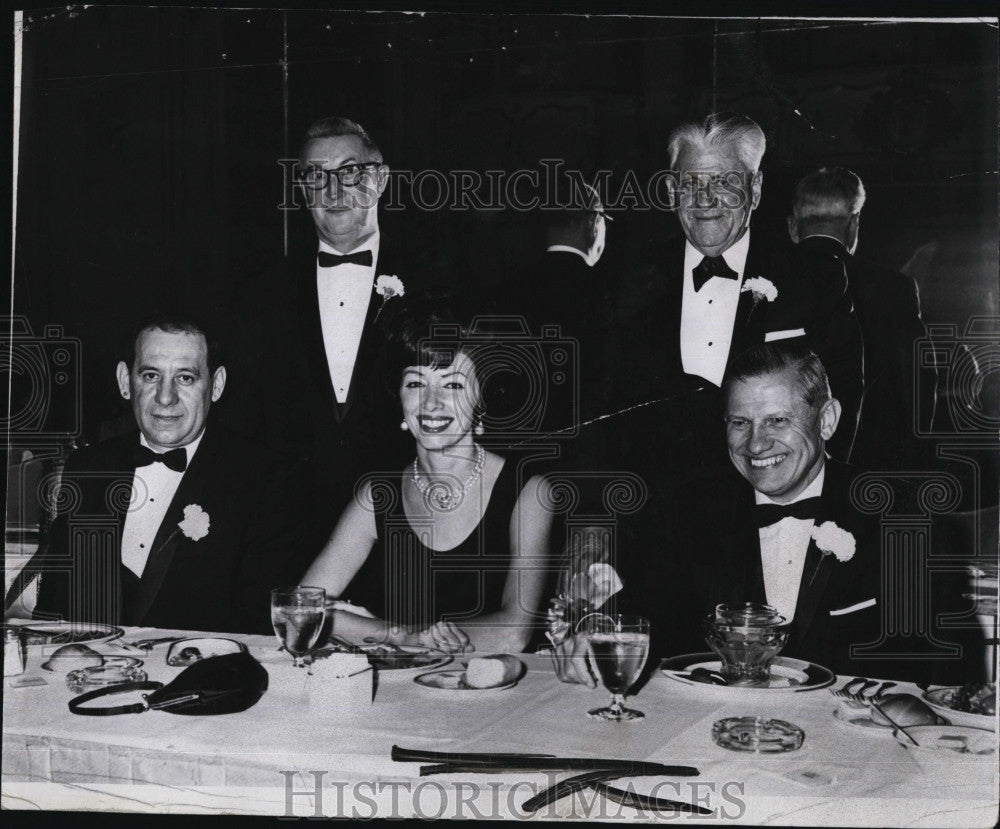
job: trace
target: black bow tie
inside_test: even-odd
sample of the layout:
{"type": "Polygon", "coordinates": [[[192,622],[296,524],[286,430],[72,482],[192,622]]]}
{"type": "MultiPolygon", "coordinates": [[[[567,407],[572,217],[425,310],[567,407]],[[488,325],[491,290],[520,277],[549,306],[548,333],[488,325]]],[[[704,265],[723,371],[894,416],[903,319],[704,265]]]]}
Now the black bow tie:
{"type": "Polygon", "coordinates": [[[334,254],[323,251],[318,252],[317,259],[319,266],[323,268],[328,268],[337,266],[343,264],[352,264],[370,267],[372,264],[372,250],[365,250],[343,255],[334,254]]]}
{"type": "Polygon", "coordinates": [[[768,527],[787,517],[792,517],[800,519],[816,519],[822,502],[822,497],[816,496],[785,505],[775,504],[759,504],[755,506],[754,514],[756,522],[758,528],[768,527]]]}
{"type": "Polygon", "coordinates": [[[693,282],[695,291],[698,292],[708,280],[714,277],[737,280],[739,275],[728,266],[723,256],[710,257],[705,256],[702,260],[693,270],[693,282]]]}
{"type": "Polygon", "coordinates": [[[140,444],[133,447],[132,458],[132,465],[138,468],[151,465],[158,462],[162,463],[170,469],[177,472],[184,472],[187,464],[186,450],[182,447],[163,453],[157,453],[140,444]]]}

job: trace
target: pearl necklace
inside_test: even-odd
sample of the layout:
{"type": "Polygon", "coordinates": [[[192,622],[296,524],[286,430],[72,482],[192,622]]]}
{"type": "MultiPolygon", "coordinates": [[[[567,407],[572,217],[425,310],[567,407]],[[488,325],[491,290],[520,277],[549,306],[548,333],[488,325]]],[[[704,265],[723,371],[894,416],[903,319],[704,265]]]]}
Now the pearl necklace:
{"type": "Polygon", "coordinates": [[[413,459],[411,476],[414,484],[419,492],[435,506],[442,511],[450,511],[456,508],[461,504],[469,490],[481,476],[485,461],[485,451],[482,446],[475,444],[476,454],[473,470],[463,483],[457,493],[452,488],[449,484],[442,481],[430,483],[420,476],[417,457],[413,459]]]}

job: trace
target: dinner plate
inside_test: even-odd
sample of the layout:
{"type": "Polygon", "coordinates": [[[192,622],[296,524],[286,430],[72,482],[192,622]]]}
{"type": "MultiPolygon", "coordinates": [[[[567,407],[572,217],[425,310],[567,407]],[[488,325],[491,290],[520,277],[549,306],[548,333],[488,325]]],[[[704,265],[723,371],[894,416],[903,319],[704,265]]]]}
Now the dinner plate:
{"type": "Polygon", "coordinates": [[[829,669],[811,662],[780,656],[772,662],[770,679],[760,685],[722,686],[702,681],[683,675],[697,668],[718,672],[721,668],[721,661],[711,652],[678,655],[664,660],[660,666],[661,672],[670,679],[689,685],[708,686],[724,690],[733,689],[759,691],[774,691],[797,692],[819,689],[832,685],[836,676],[829,669]]]}
{"type": "Polygon", "coordinates": [[[363,645],[360,649],[365,652],[374,668],[380,671],[423,671],[445,665],[453,661],[453,655],[435,649],[413,646],[397,646],[363,645]]]}
{"type": "Polygon", "coordinates": [[[465,671],[455,669],[425,673],[415,677],[414,681],[418,684],[428,688],[461,692],[478,692],[501,691],[514,687],[517,683],[516,679],[503,684],[486,688],[473,688],[465,683],[465,671]]]}
{"type": "Polygon", "coordinates": [[[995,715],[972,713],[959,710],[952,706],[961,686],[949,686],[928,691],[922,694],[923,699],[936,711],[949,719],[953,725],[965,726],[992,729],[996,718],[995,715]]]}
{"type": "Polygon", "coordinates": [[[59,645],[75,643],[103,643],[122,637],[124,633],[123,628],[96,623],[45,622],[34,622],[19,627],[24,636],[26,645],[59,645]]]}

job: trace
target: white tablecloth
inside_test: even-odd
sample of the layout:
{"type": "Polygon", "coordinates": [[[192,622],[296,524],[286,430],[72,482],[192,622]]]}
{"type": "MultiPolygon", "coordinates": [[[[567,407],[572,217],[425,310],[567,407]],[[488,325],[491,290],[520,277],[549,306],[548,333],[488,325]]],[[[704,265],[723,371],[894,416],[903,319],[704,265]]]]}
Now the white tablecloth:
{"type": "MultiPolygon", "coordinates": [[[[427,689],[413,683],[414,672],[382,672],[373,703],[362,707],[339,701],[329,687],[305,689],[306,678],[268,637],[241,637],[269,671],[270,689],[255,707],[236,715],[189,717],[158,711],[109,717],[83,717],[70,713],[66,703],[73,697],[61,676],[40,670],[40,655],[31,653],[28,674],[45,677],[44,687],[4,688],[3,807],[188,812],[210,811],[307,816],[521,817],[520,804],[556,778],[545,774],[448,775],[420,778],[417,764],[391,762],[391,745],[449,751],[530,752],[639,759],[697,766],[697,778],[639,778],[616,785],[708,806],[718,819],[747,824],[989,826],[997,820],[998,770],[990,764],[949,757],[937,770],[925,770],[886,732],[869,732],[833,719],[836,702],[826,689],[792,694],[685,685],[657,673],[629,704],[646,712],[642,721],[618,724],[589,719],[586,710],[608,702],[608,692],[558,683],[545,657],[524,656],[530,670],[515,688],[500,691],[455,692],[427,689]],[[715,746],[710,735],[712,723],[725,716],[779,717],[801,726],[807,737],[801,750],[778,757],[736,753],[715,746]]],[[[589,792],[581,798],[566,799],[537,813],[540,818],[564,816],[616,819],[643,817],[636,810],[611,804],[589,792]]],[[[180,671],[165,664],[166,645],[158,646],[145,660],[150,680],[168,681],[180,671]]],[[[646,813],[645,817],[690,821],[690,816],[646,813]]],[[[168,632],[129,630],[126,640],[168,632]]]]}

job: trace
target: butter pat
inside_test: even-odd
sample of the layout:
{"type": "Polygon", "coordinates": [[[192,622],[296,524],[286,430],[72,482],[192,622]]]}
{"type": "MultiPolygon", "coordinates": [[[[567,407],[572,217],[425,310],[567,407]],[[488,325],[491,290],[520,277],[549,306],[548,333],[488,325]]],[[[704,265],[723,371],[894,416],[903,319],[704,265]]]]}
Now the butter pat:
{"type": "Polygon", "coordinates": [[[472,688],[483,689],[505,685],[519,679],[524,669],[523,663],[514,656],[506,655],[491,655],[491,656],[471,658],[465,672],[465,680],[467,685],[472,688]]]}

